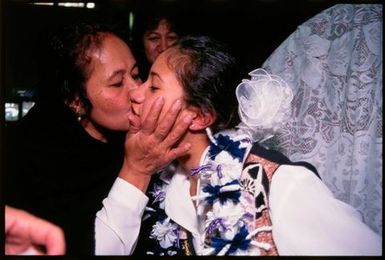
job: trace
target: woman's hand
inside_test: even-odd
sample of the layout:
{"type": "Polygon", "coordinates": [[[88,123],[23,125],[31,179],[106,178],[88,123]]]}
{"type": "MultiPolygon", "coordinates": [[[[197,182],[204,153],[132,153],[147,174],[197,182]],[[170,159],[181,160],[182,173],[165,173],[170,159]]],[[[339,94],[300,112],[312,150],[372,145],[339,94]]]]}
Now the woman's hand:
{"type": "Polygon", "coordinates": [[[63,255],[65,252],[65,243],[64,234],[61,228],[47,221],[37,217],[25,211],[8,206],[5,206],[5,254],[8,255],[28,254],[39,255],[63,255]]]}
{"type": "Polygon", "coordinates": [[[127,135],[125,145],[126,152],[123,166],[120,172],[119,176],[143,191],[147,189],[148,184],[152,174],[168,165],[175,159],[185,154],[191,147],[191,143],[179,143],[180,138],[187,132],[192,120],[192,116],[182,111],[181,101],[177,100],[167,112],[164,118],[160,122],[160,116],[165,100],[161,97],[154,102],[148,115],[141,125],[140,129],[135,131],[130,131],[127,135]]]}

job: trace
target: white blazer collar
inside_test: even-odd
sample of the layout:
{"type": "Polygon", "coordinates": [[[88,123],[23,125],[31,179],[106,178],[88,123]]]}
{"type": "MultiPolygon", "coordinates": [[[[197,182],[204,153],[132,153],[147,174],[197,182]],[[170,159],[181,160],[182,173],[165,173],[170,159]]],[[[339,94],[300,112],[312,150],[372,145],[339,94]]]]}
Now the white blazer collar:
{"type": "Polygon", "coordinates": [[[183,227],[187,230],[194,234],[199,234],[198,222],[197,217],[196,211],[190,196],[190,183],[186,175],[185,175],[180,167],[178,167],[177,171],[170,181],[169,187],[168,187],[165,198],[165,209],[166,213],[170,218],[183,227]]]}

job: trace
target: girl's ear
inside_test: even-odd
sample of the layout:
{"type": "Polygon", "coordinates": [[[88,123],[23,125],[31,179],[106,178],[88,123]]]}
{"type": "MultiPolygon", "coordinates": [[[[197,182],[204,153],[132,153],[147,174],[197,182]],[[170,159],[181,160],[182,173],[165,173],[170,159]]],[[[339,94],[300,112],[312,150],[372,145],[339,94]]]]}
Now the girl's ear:
{"type": "Polygon", "coordinates": [[[212,112],[202,111],[203,110],[196,108],[192,108],[194,109],[191,109],[194,114],[194,116],[191,124],[189,128],[192,131],[198,131],[206,129],[206,128],[211,126],[215,121],[216,117],[215,116],[212,112]]]}

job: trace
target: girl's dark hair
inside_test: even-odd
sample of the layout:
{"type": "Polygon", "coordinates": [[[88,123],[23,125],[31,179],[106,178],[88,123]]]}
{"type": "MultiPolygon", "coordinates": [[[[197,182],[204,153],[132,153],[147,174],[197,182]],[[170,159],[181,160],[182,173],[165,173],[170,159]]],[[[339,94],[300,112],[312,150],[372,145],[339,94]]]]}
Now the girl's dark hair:
{"type": "Polygon", "coordinates": [[[178,54],[168,56],[168,64],[176,73],[178,79],[183,86],[185,91],[185,99],[188,104],[202,108],[204,111],[211,112],[216,116],[216,122],[210,127],[214,132],[231,127],[235,126],[239,120],[237,112],[237,101],[235,95],[235,90],[240,78],[240,74],[234,58],[225,46],[212,38],[205,36],[185,36],[180,39],[177,44],[170,49],[169,52],[178,54]]]}
{"type": "Polygon", "coordinates": [[[66,102],[70,103],[78,95],[87,113],[93,108],[86,94],[85,84],[93,69],[91,65],[92,59],[91,55],[96,51],[100,50],[105,37],[110,34],[118,36],[119,33],[115,31],[110,27],[102,25],[78,24],[63,28],[62,30],[54,35],[49,42],[49,47],[45,50],[44,69],[44,76],[41,91],[41,98],[48,99],[52,102],[66,102]]]}

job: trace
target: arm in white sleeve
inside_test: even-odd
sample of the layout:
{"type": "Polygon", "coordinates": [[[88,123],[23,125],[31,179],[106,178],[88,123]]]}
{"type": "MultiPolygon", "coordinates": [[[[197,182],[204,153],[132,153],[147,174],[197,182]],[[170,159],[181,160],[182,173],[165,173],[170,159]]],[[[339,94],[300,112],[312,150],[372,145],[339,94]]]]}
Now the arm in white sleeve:
{"type": "Polygon", "coordinates": [[[95,255],[131,255],[136,245],[141,224],[141,220],[143,213],[148,201],[148,197],[141,191],[134,186],[122,179],[118,177],[114,183],[107,198],[103,200],[103,208],[96,213],[95,228],[95,242],[96,246],[95,251],[95,255]]]}
{"type": "Polygon", "coordinates": [[[335,199],[332,193],[322,181],[314,174],[304,167],[284,165],[279,167],[273,176],[269,197],[270,211],[273,228],[273,238],[280,255],[381,255],[382,249],[381,237],[362,222],[359,212],[349,205],[339,200],[335,199]]]}

